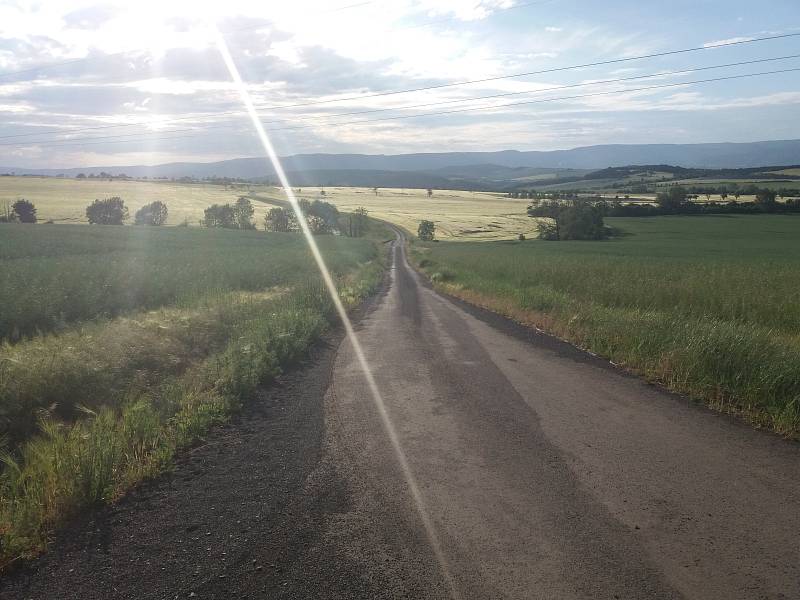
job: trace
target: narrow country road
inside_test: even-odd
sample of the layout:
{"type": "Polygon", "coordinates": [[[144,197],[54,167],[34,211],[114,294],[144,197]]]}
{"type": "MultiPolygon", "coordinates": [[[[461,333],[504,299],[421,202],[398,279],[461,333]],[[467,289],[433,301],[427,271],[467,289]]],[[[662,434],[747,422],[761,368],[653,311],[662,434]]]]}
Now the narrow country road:
{"type": "Polygon", "coordinates": [[[261,394],[238,420],[214,433],[165,476],[61,532],[48,554],[0,581],[0,599],[109,598],[451,598],[632,599],[683,598],[713,600],[800,598],[800,447],[707,410],[622,373],[601,360],[484,311],[452,302],[429,289],[406,262],[403,245],[394,243],[389,288],[355,324],[375,386],[370,386],[350,341],[335,336],[316,349],[314,359],[261,394]]]}
{"type": "MultiPolygon", "coordinates": [[[[398,461],[349,343],[340,348],[326,405],[335,446],[343,462],[350,460],[354,481],[382,498],[386,528],[396,521],[415,524],[426,512],[441,550],[435,575],[439,595],[467,598],[687,598],[705,599],[800,598],[800,448],[696,407],[552,339],[515,330],[497,318],[477,318],[426,287],[407,264],[401,244],[394,248],[391,291],[381,306],[364,320],[359,336],[410,472],[398,471],[398,461]],[[420,502],[415,502],[409,491],[409,475],[420,489],[420,502]]],[[[422,531],[415,552],[428,552],[432,563],[437,559],[422,531]]]]}

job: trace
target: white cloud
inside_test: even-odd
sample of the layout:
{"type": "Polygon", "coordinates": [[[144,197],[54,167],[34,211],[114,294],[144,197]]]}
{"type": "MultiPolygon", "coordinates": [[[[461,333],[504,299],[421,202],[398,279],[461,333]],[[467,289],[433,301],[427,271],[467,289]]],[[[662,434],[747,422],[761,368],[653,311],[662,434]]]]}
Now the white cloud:
{"type": "Polygon", "coordinates": [[[9,113],[14,114],[31,113],[35,112],[35,108],[28,104],[23,103],[13,104],[4,104],[0,103],[0,113],[9,113]]]}
{"type": "Polygon", "coordinates": [[[154,94],[183,95],[193,95],[199,92],[211,92],[220,91],[233,92],[235,88],[232,83],[211,81],[194,81],[174,80],[166,78],[153,78],[149,79],[129,82],[120,85],[133,88],[145,93],[154,94]]]}
{"type": "Polygon", "coordinates": [[[705,48],[729,44],[733,44],[748,41],[754,39],[751,37],[747,37],[742,36],[736,37],[729,38],[706,42],[702,45],[705,48]]]}
{"type": "Polygon", "coordinates": [[[597,112],[620,113],[677,111],[686,112],[709,112],[736,109],[773,107],[800,104],[800,92],[785,92],[742,98],[733,98],[729,100],[713,98],[696,91],[683,91],[662,95],[664,90],[646,90],[642,91],[580,98],[559,103],[558,108],[552,112],[597,112]]]}
{"type": "Polygon", "coordinates": [[[525,54],[520,57],[527,59],[548,58],[557,58],[559,55],[559,53],[552,51],[545,51],[541,52],[534,52],[525,54]]]}
{"type": "MultiPolygon", "coordinates": [[[[600,19],[563,18],[556,3],[504,13],[524,0],[384,0],[368,3],[313,0],[255,3],[250,0],[228,0],[224,3],[199,3],[194,0],[103,0],[102,7],[91,0],[50,0],[46,3],[4,3],[0,0],[0,73],[83,57],[90,59],[27,75],[0,79],[0,135],[111,124],[143,125],[109,130],[108,134],[214,126],[205,136],[156,144],[152,155],[131,144],[64,148],[56,153],[7,146],[17,156],[64,165],[77,160],[97,164],[166,160],[209,160],[257,152],[234,114],[241,107],[209,34],[209,23],[218,20],[254,96],[271,128],[316,123],[313,128],[275,131],[282,152],[347,150],[373,152],[514,147],[562,147],[596,141],[597,136],[632,135],[622,122],[629,115],[674,111],[744,110],[797,104],[788,79],[770,95],[752,96],[752,84],[734,87],[729,97],[686,90],[638,92],[503,109],[504,102],[537,98],[535,91],[555,86],[683,67],[680,58],[539,75],[534,82],[516,78],[395,95],[351,99],[362,94],[432,86],[648,53],[680,46],[657,29],[631,28],[622,31],[600,19]],[[344,117],[340,120],[367,119],[482,105],[494,106],[493,110],[335,127],[314,119],[361,110],[392,108],[390,112],[344,117]],[[472,96],[532,92],[504,99],[468,101],[472,96]],[[411,105],[467,99],[463,102],[413,109],[411,105]],[[274,107],[320,101],[336,102],[283,109],[274,107]],[[596,117],[603,111],[616,116],[613,125],[596,117]],[[568,28],[545,24],[570,22],[568,28]]],[[[584,91],[578,88],[549,95],[578,95],[584,91]]],[[[610,85],[597,85],[585,91],[614,90],[610,85]]],[[[706,45],[746,39],[731,38],[706,45]]]]}
{"type": "Polygon", "coordinates": [[[438,16],[450,14],[461,20],[468,21],[485,19],[497,9],[506,9],[512,7],[514,3],[512,0],[485,0],[481,2],[477,2],[474,0],[417,0],[416,5],[422,11],[431,16],[438,16]]]}

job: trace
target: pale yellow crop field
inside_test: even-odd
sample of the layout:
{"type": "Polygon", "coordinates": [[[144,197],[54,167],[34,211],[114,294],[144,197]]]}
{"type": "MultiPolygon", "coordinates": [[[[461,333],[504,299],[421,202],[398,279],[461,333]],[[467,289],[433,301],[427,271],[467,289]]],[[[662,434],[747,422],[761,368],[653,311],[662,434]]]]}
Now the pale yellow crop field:
{"type": "MultiPolygon", "coordinates": [[[[166,202],[169,212],[168,225],[179,225],[187,219],[190,225],[197,225],[205,208],[213,204],[233,203],[240,195],[249,195],[253,200],[255,224],[262,229],[266,212],[271,208],[270,199],[284,200],[282,189],[260,185],[251,185],[232,188],[213,184],[158,181],[137,181],[32,177],[0,177],[0,208],[21,198],[35,203],[40,221],[85,223],[85,209],[93,200],[116,196],[122,197],[128,207],[132,223],[134,212],[143,205],[156,200],[166,202]]],[[[377,195],[369,188],[334,187],[325,189],[324,200],[334,203],[343,213],[364,205],[372,216],[398,225],[415,234],[420,220],[427,219],[436,222],[438,239],[491,240],[516,238],[521,232],[530,237],[536,236],[536,221],[526,216],[527,200],[507,198],[504,194],[462,191],[436,190],[430,199],[425,189],[379,189],[377,195]]],[[[312,200],[320,197],[320,188],[302,188],[298,197],[312,200]]]]}
{"type": "MultiPolygon", "coordinates": [[[[360,206],[365,207],[373,217],[391,222],[415,234],[420,221],[424,219],[433,221],[436,225],[436,236],[440,239],[479,240],[494,240],[515,238],[521,233],[534,238],[537,234],[536,220],[527,216],[526,211],[529,201],[522,199],[513,199],[497,193],[444,190],[435,190],[429,199],[425,189],[399,189],[379,188],[376,196],[372,188],[326,187],[324,200],[335,204],[341,211],[348,212],[360,206]]],[[[312,200],[319,197],[319,188],[302,188],[298,196],[312,200]]],[[[274,187],[259,196],[283,199],[283,194],[274,187]]]]}
{"type": "MultiPolygon", "coordinates": [[[[199,220],[203,218],[203,210],[212,204],[234,203],[240,195],[248,194],[249,187],[226,190],[224,185],[159,181],[139,181],[29,177],[0,177],[0,208],[21,198],[31,201],[35,204],[40,222],[50,220],[59,223],[86,223],[85,208],[95,200],[116,196],[122,197],[129,210],[131,223],[136,210],[146,204],[156,200],[164,202],[169,210],[167,225],[178,225],[187,220],[192,225],[197,225],[199,220]]],[[[262,225],[264,213],[270,208],[260,203],[254,203],[256,223],[262,225]]]]}

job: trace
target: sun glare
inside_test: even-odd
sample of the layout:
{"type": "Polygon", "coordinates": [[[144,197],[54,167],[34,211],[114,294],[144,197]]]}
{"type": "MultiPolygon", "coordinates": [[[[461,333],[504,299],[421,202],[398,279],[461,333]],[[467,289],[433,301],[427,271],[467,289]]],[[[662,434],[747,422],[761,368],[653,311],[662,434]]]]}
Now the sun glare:
{"type": "Polygon", "coordinates": [[[460,597],[456,588],[435,527],[427,510],[424,498],[403,450],[371,368],[344,306],[340,299],[335,283],[327,267],[276,152],[268,135],[261,122],[246,86],[243,81],[223,36],[216,30],[216,43],[248,114],[257,133],[269,161],[276,174],[292,208],[344,328],[348,339],[352,346],[397,459],[425,530],[430,544],[443,575],[450,589],[451,597],[456,598],[460,597]]]}

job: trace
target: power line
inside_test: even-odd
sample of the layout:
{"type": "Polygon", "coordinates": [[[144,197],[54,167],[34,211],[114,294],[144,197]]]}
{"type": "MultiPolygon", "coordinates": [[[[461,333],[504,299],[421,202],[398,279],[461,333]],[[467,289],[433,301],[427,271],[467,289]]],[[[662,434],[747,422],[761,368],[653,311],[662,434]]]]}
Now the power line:
{"type": "MultiPolygon", "coordinates": [[[[262,106],[256,107],[260,110],[277,110],[356,100],[423,91],[516,78],[533,75],[567,71],[585,68],[687,53],[705,50],[760,42],[800,36],[800,32],[725,42],[689,48],[629,57],[624,57],[602,61],[527,72],[459,82],[384,92],[356,95],[344,98],[339,98],[284,105],[262,106]]],[[[62,130],[53,130],[42,132],[32,132],[0,136],[0,139],[5,139],[53,134],[60,134],[116,128],[152,125],[153,120],[134,123],[102,125],[72,129],[69,133],[62,130]]],[[[198,120],[198,116],[192,117],[177,117],[159,121],[163,123],[198,120]]],[[[209,116],[214,117],[243,114],[241,110],[215,113],[209,116]]]]}
{"type": "Polygon", "coordinates": [[[378,97],[439,89],[522,77],[533,75],[545,74],[621,63],[693,52],[752,43],[800,36],[799,32],[779,35],[710,44],[698,47],[648,54],[631,57],[624,57],[602,61],[546,69],[493,77],[407,89],[350,96],[343,98],[337,98],[263,108],[265,110],[273,110],[287,108],[291,108],[378,97]]]}
{"type": "MultiPolygon", "coordinates": [[[[641,91],[684,86],[747,78],[800,71],[800,67],[794,68],[713,78],[688,82],[681,82],[621,90],[594,93],[509,103],[502,105],[490,105],[479,107],[471,107],[446,111],[431,112],[414,115],[406,115],[376,119],[347,121],[328,124],[334,126],[359,123],[366,123],[442,115],[483,110],[499,109],[516,106],[550,102],[616,94],[621,93],[631,93],[641,91]]],[[[315,126],[288,126],[268,129],[268,131],[310,128],[315,126]]]]}
{"type": "MultiPolygon", "coordinates": [[[[658,89],[690,86],[714,82],[733,80],[800,71],[799,67],[794,68],[728,76],[685,82],[672,83],[626,89],[541,99],[517,102],[500,105],[491,105],[425,113],[413,115],[405,115],[375,119],[343,121],[325,124],[332,127],[347,125],[352,125],[453,114],[486,110],[494,110],[526,105],[620,94],[625,94],[658,89]]],[[[78,146],[104,144],[139,142],[139,140],[118,140],[114,141],[90,142],[68,142],[50,144],[54,147],[78,145],[78,146]]],[[[203,135],[187,135],[183,136],[174,136],[147,138],[148,142],[201,137],[203,135]]],[[[316,128],[320,125],[306,125],[269,128],[266,131],[278,131],[316,128]]],[[[19,143],[3,144],[6,145],[25,145],[19,143]]]]}
{"type": "Polygon", "coordinates": [[[800,54],[793,54],[784,56],[759,59],[701,67],[670,71],[659,72],[653,74],[641,75],[571,84],[513,92],[507,92],[482,96],[449,100],[404,106],[373,109],[327,115],[320,118],[366,114],[399,110],[404,110],[487,99],[537,93],[574,88],[652,78],[677,75],[737,66],[741,66],[799,58],[800,54]]]}
{"type": "MultiPolygon", "coordinates": [[[[534,94],[566,89],[602,85],[660,77],[680,75],[717,69],[771,62],[796,58],[800,58],[800,54],[751,60],[649,74],[601,80],[543,88],[458,99],[404,106],[339,113],[311,118],[318,119],[329,119],[339,117],[423,108],[443,105],[527,94],[534,94]]],[[[89,141],[105,139],[127,138],[152,135],[153,132],[138,132],[127,134],[117,134],[109,136],[94,136],[72,140],[31,140],[28,144],[35,144],[65,141],[89,141]]],[[[196,131],[196,128],[168,130],[161,133],[176,133],[196,131]]],[[[208,125],[204,129],[229,128],[232,125],[208,125]]],[[[282,123],[280,119],[263,123],[282,123]]],[[[11,145],[19,145],[19,143],[5,143],[0,146],[11,145]]],[[[321,122],[314,125],[324,125],[327,123],[321,122]]]]}

